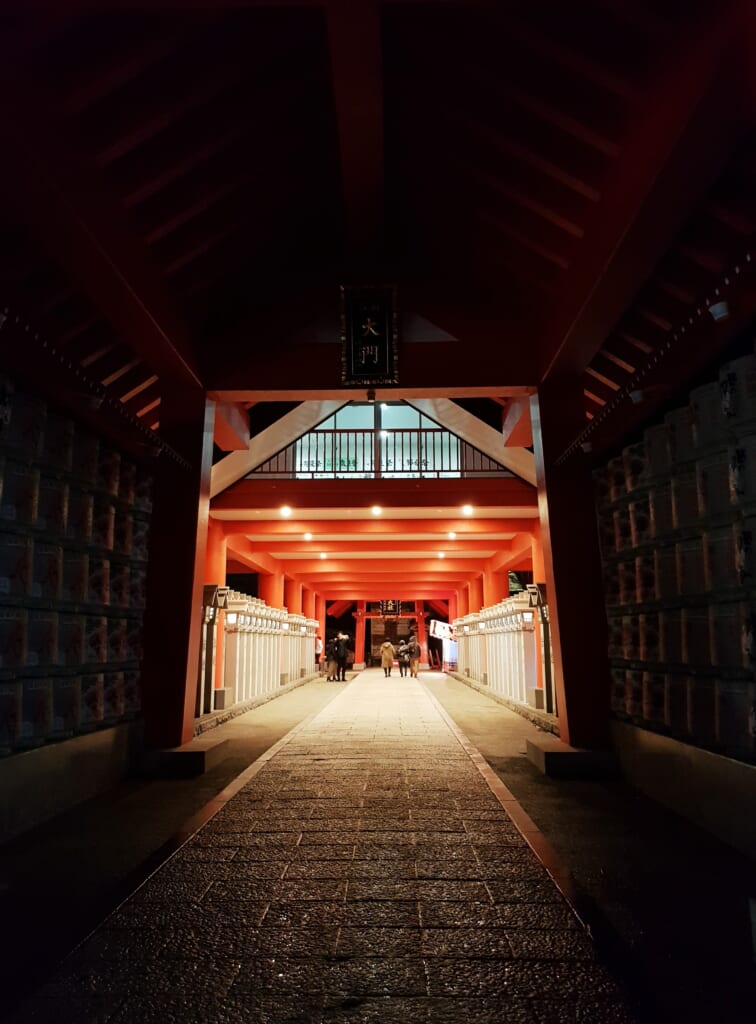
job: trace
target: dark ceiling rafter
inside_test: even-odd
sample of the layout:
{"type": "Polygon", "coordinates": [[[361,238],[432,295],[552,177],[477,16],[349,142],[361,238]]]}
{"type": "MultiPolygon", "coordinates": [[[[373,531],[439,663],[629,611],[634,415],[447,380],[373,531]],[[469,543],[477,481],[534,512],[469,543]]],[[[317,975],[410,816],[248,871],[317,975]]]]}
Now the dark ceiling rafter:
{"type": "Polygon", "coordinates": [[[752,321],[756,307],[756,255],[746,250],[712,285],[710,298],[726,299],[729,306],[729,318],[717,322],[710,316],[705,303],[695,309],[695,313],[676,326],[664,346],[651,354],[602,411],[570,443],[557,461],[579,456],[579,448],[589,451],[592,458],[599,458],[612,448],[617,438],[649,421],[655,413],[679,388],[679,384],[702,370],[716,353],[720,351],[752,321]],[[640,401],[632,401],[630,394],[637,391],[640,401]]]}
{"type": "Polygon", "coordinates": [[[382,249],[384,237],[384,161],[383,86],[380,0],[366,0],[358,5],[352,0],[326,0],[325,11],[334,100],[337,124],[345,214],[347,243],[353,252],[382,249]]]}
{"type": "Polygon", "coordinates": [[[554,311],[543,345],[543,376],[582,373],[647,275],[647,267],[657,261],[694,202],[706,192],[731,154],[742,131],[742,119],[731,89],[724,95],[728,76],[738,73],[733,67],[736,20],[734,16],[721,18],[715,25],[696,17],[664,66],[664,74],[653,94],[640,108],[620,148],[624,158],[616,162],[604,189],[605,194],[586,233],[583,257],[563,282],[564,294],[554,311]],[[708,135],[708,145],[702,149],[700,139],[708,135]]]}
{"type": "Polygon", "coordinates": [[[107,194],[85,158],[74,151],[70,137],[64,138],[62,128],[50,114],[51,106],[30,81],[5,80],[5,99],[0,102],[0,119],[7,148],[0,170],[7,195],[14,195],[17,209],[44,246],[69,272],[132,347],[162,376],[199,385],[192,342],[179,312],[174,308],[148,252],[119,211],[118,203],[107,194]]]}

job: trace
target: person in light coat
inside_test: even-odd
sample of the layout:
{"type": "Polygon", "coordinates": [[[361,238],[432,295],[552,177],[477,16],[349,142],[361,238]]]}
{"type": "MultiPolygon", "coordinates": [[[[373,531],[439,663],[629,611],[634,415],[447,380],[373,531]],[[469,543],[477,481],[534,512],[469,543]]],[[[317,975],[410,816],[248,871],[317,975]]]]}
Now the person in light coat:
{"type": "Polygon", "coordinates": [[[385,677],[390,677],[394,658],[394,649],[392,644],[389,640],[385,640],[381,646],[380,650],[381,658],[381,667],[383,668],[385,677]]]}

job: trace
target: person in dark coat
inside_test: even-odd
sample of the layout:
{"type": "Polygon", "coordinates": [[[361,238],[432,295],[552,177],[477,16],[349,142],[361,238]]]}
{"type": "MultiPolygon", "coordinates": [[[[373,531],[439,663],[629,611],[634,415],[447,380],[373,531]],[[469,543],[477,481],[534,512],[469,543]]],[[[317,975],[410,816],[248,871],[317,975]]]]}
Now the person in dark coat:
{"type": "Polygon", "coordinates": [[[346,681],[346,672],[348,649],[347,641],[349,635],[344,633],[338,633],[334,647],[334,652],[337,666],[336,677],[336,681],[346,681]]]}
{"type": "Polygon", "coordinates": [[[329,639],[326,648],[325,655],[327,663],[327,681],[336,681],[338,667],[335,650],[337,637],[333,637],[329,639]]]}

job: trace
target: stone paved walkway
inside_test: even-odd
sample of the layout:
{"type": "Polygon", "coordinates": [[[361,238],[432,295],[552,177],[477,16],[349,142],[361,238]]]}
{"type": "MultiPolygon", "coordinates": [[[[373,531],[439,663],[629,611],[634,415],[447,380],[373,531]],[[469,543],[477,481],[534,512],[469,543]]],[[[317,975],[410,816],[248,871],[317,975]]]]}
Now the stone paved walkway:
{"type": "Polygon", "coordinates": [[[220,809],[183,847],[66,960],[51,981],[11,1018],[16,1022],[182,1022],[307,1022],[450,1022],[475,1022],[628,1024],[632,1019],[612,978],[595,959],[592,944],[552,880],[425,689],[415,679],[389,679],[378,670],[364,672],[326,708],[250,769],[234,797],[217,801],[220,809]]]}

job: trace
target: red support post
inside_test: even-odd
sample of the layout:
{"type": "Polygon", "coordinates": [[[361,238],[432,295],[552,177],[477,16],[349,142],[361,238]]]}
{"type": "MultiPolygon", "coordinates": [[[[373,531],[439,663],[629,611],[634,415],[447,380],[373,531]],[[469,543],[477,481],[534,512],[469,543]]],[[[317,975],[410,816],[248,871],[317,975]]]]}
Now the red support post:
{"type": "Polygon", "coordinates": [[[484,603],[483,590],[483,580],[481,575],[476,575],[470,580],[469,587],[469,612],[477,612],[482,608],[484,603]]]}
{"type": "Polygon", "coordinates": [[[316,596],[315,591],[308,587],[303,587],[302,598],[302,612],[308,619],[312,620],[316,618],[316,596]]]}
{"type": "Polygon", "coordinates": [[[294,580],[285,579],[284,584],[284,605],[289,613],[302,614],[302,593],[303,587],[301,582],[294,580]]]}
{"type": "Polygon", "coordinates": [[[362,600],[357,602],[357,609],[355,615],[355,669],[359,666],[365,667],[365,641],[366,629],[365,625],[366,601],[362,600]]]}
{"type": "Polygon", "coordinates": [[[574,746],[599,749],[609,743],[609,672],[606,619],[603,601],[602,571],[596,528],[593,486],[589,462],[580,451],[560,464],[555,463],[564,448],[564,437],[573,435],[584,421],[582,387],[578,378],[548,379],[531,401],[540,513],[540,529],[555,667],[555,682],[561,739],[574,746]]]}
{"type": "Polygon", "coordinates": [[[214,412],[214,403],[206,400],[204,391],[184,388],[178,391],[165,388],[161,402],[161,436],[190,463],[188,468],[167,455],[157,463],[150,541],[143,640],[144,652],[142,679],[146,747],[153,749],[180,746],[192,737],[199,667],[202,594],[205,577],[214,412]]]}
{"type": "Polygon", "coordinates": [[[278,571],[268,574],[258,574],[258,597],[263,600],[271,607],[276,608],[280,608],[284,607],[284,577],[282,571],[278,571]]]}

